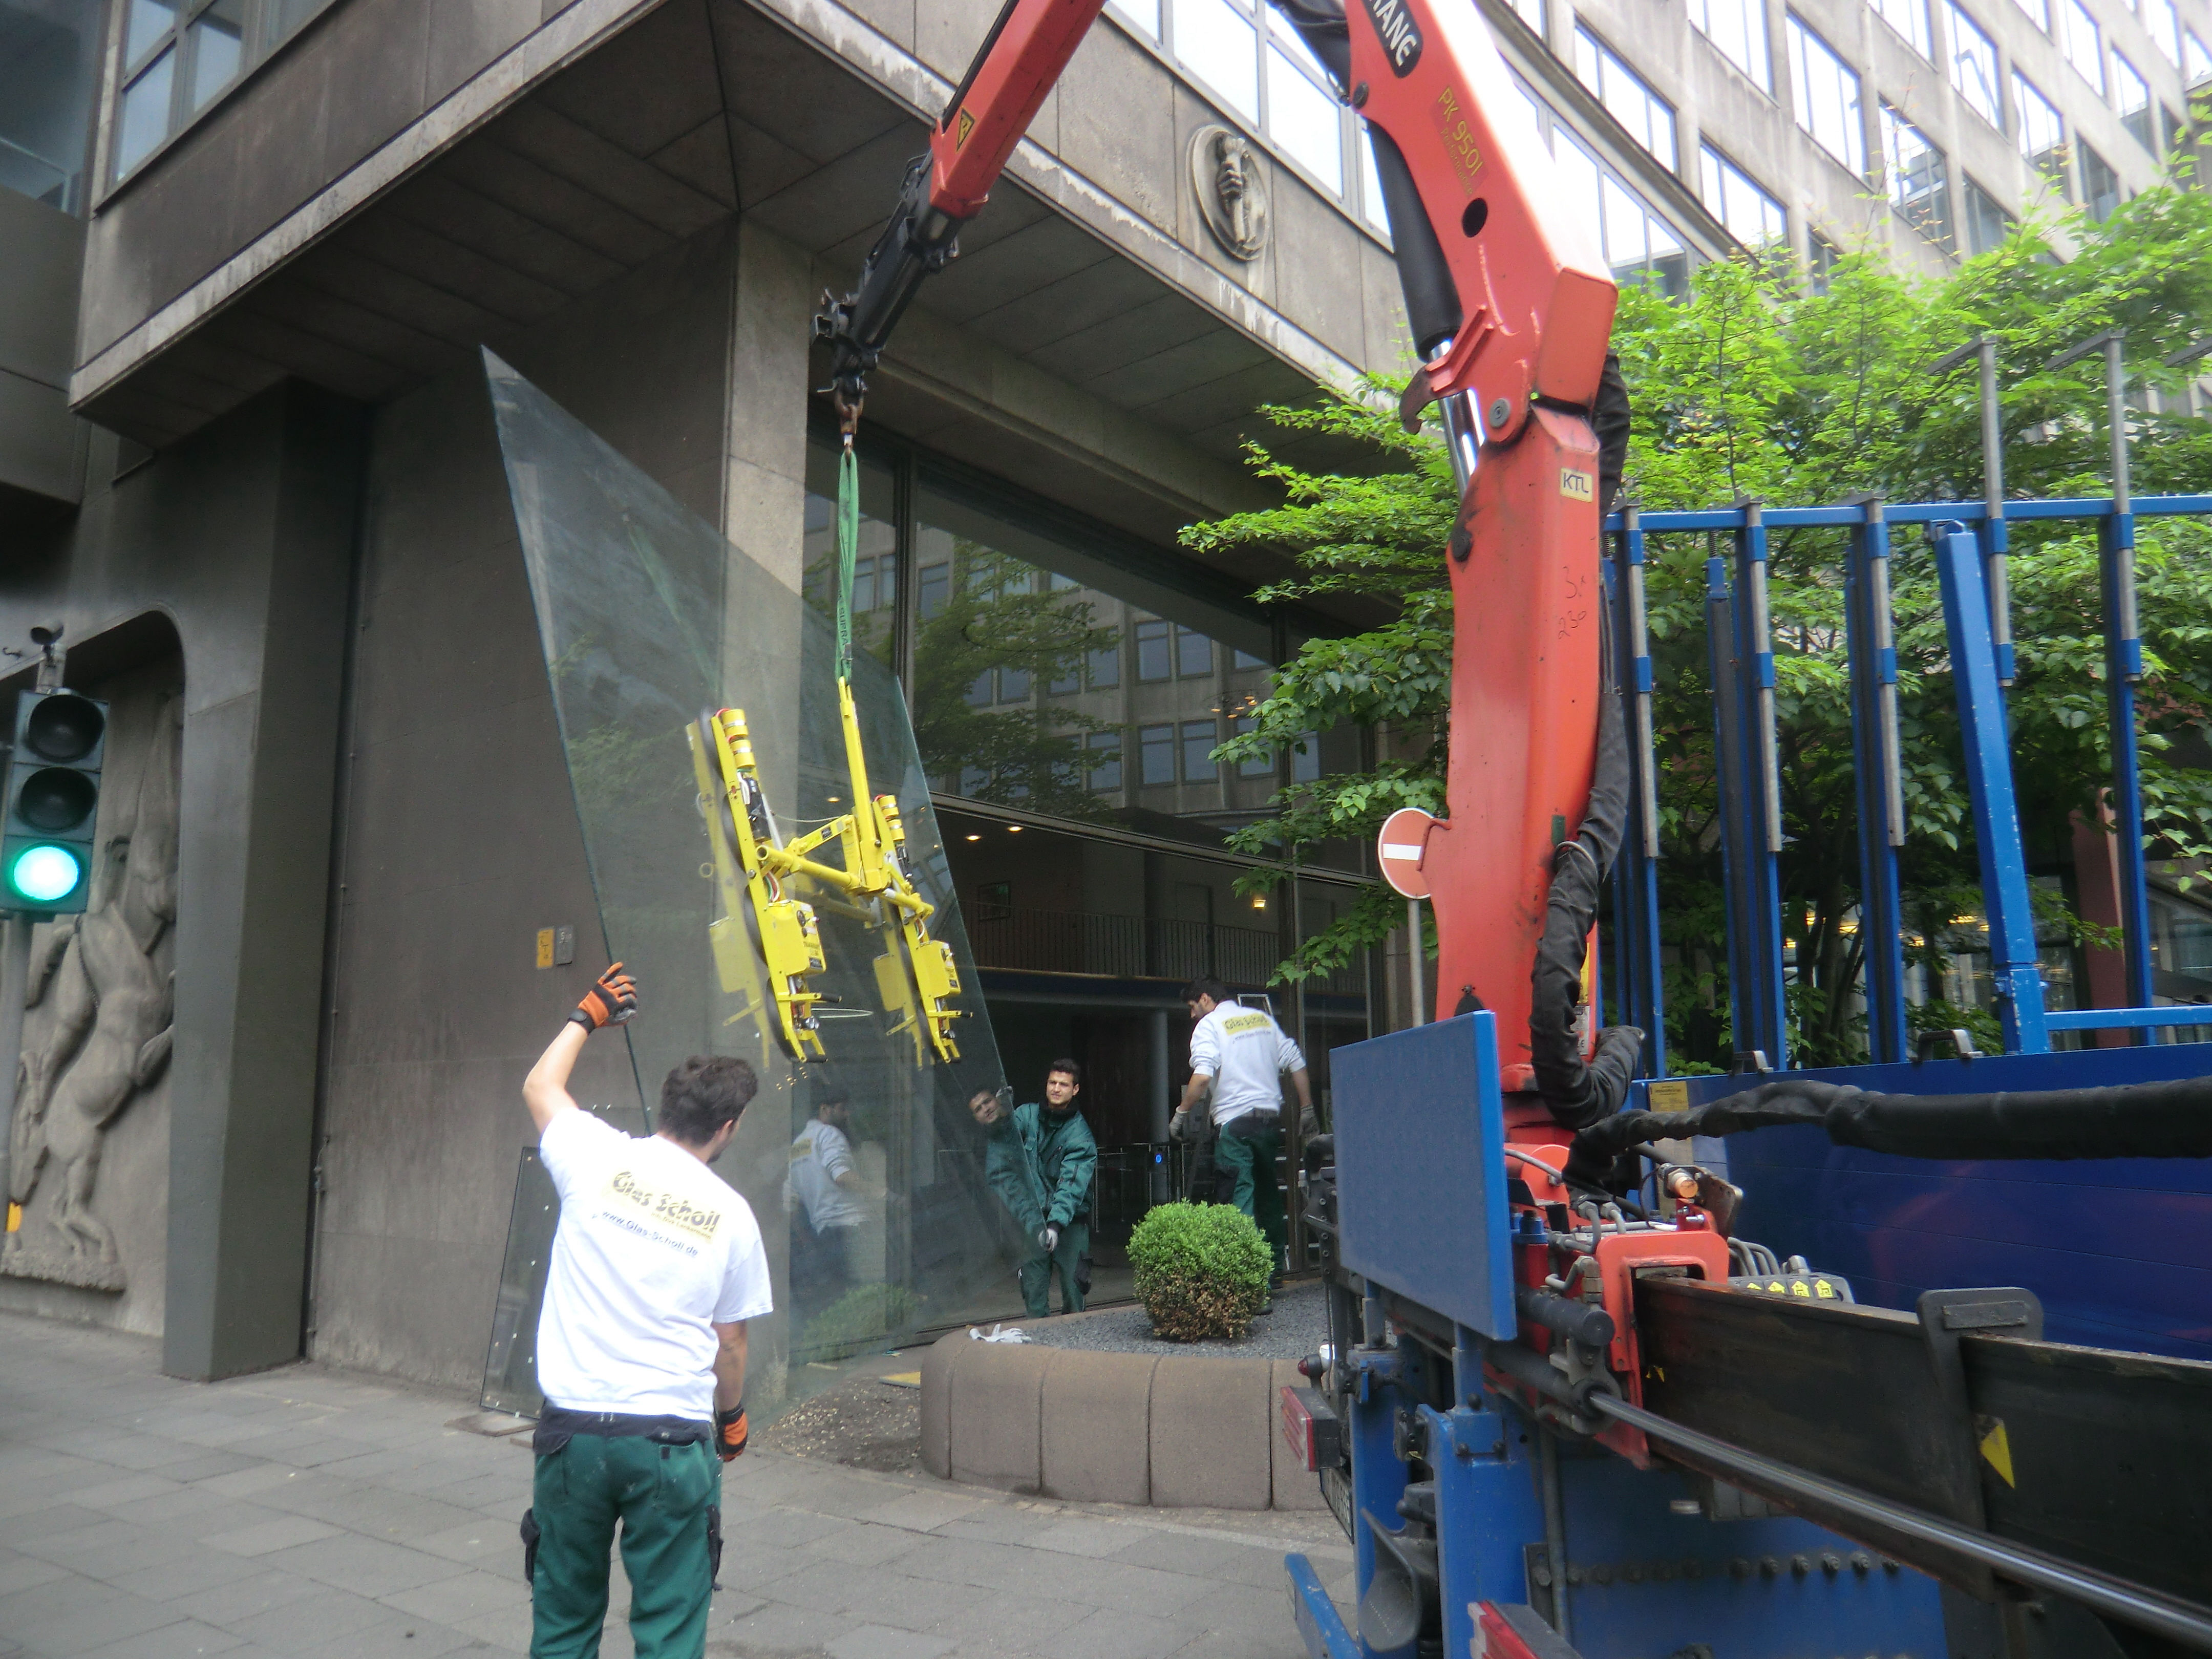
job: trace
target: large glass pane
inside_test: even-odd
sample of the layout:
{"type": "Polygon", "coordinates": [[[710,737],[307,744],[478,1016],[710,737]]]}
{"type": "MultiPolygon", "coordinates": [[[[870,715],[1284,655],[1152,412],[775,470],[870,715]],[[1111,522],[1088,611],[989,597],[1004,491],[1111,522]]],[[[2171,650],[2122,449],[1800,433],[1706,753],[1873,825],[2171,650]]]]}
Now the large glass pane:
{"type": "Polygon", "coordinates": [[[1637,141],[1671,171],[1677,166],[1674,114],[1671,107],[1656,95],[1624,61],[1586,27],[1577,26],[1575,40],[1575,66],[1577,76],[1637,141]]]}
{"type": "Polygon", "coordinates": [[[2060,0],[2060,17],[2063,48],[2069,62],[2102,96],[2107,91],[2099,25],[2081,0],[2060,0]]]}
{"type": "Polygon", "coordinates": [[[1765,90],[1771,88],[1771,64],[1764,0],[1689,0],[1690,21],[1720,52],[1765,90]]]}
{"type": "Polygon", "coordinates": [[[1923,235],[1948,252],[1954,246],[1946,157],[1918,130],[1885,103],[1881,114],[1888,195],[1896,213],[1923,235]]]}
{"type": "Polygon", "coordinates": [[[2143,13],[2146,26],[2162,55],[2174,66],[2180,67],[2182,63],[2181,24],[2175,0],[2146,0],[2143,13]]]}
{"type": "Polygon", "coordinates": [[[2093,148],[2083,143],[2079,147],[2082,205],[2091,217],[2102,223],[2116,210],[2122,199],[2118,176],[2115,169],[2093,148]]]}
{"type": "Polygon", "coordinates": [[[1834,159],[1853,173],[1863,176],[1865,171],[1863,129],[1859,76],[1824,40],[1792,14],[1785,21],[1797,123],[1834,159]]]}
{"type": "Polygon", "coordinates": [[[75,215],[84,207],[82,179],[98,69],[102,9],[98,0],[0,0],[0,185],[75,215]]]}
{"type": "Polygon", "coordinates": [[[115,143],[114,173],[119,179],[150,154],[167,137],[174,87],[175,51],[173,47],[163,52],[124,93],[115,143]]]}
{"type": "Polygon", "coordinates": [[[1994,198],[1970,177],[1965,180],[1964,190],[1967,251],[1975,256],[1990,252],[2002,246],[2010,234],[2014,219],[1994,198]]]}
{"type": "Polygon", "coordinates": [[[1231,0],[1176,0],[1172,15],[1176,57],[1248,122],[1258,119],[1258,41],[1250,16],[1231,0]]]}
{"type": "MultiPolygon", "coordinates": [[[[854,805],[834,672],[835,629],[819,611],[495,359],[492,398],[573,793],[604,935],[582,954],[622,958],[641,981],[645,1012],[624,1030],[638,1089],[617,1120],[640,1124],[668,1070],[692,1053],[739,1054],[756,1066],[762,1086],[718,1172],[745,1198],[765,1233],[776,1282],[776,1313],[753,1324],[748,1400],[763,1415],[836,1377],[836,1361],[932,1328],[1018,1310],[1015,1225],[984,1181],[981,1136],[963,1103],[1003,1080],[939,824],[896,678],[873,655],[856,656],[851,686],[870,789],[900,802],[913,885],[934,908],[929,929],[951,946],[959,980],[957,1059],[940,1058],[908,1012],[915,997],[903,950],[878,904],[803,876],[787,877],[781,893],[813,904],[827,968],[806,983],[823,994],[820,1059],[794,1064],[780,1041],[745,901],[731,921],[702,814],[691,743],[702,710],[742,708],[758,764],[764,817],[787,836],[831,820],[854,805]],[[866,1194],[849,1286],[821,1273],[802,1221],[787,1219],[782,1196],[790,1146],[815,1104],[835,1090],[850,1095],[853,1141],[866,1194]]],[[[524,1304],[531,1295],[530,1247],[544,1229],[526,1212],[543,1198],[525,1174],[506,1285],[524,1304]]],[[[504,1309],[507,1342],[535,1316],[504,1309]]],[[[843,857],[833,841],[815,856],[834,867],[843,857]]],[[[511,1362],[493,1382],[515,1395],[511,1362]]]]}
{"type": "Polygon", "coordinates": [[[1783,207],[1720,152],[1709,144],[1701,146],[1700,184],[1703,203],[1747,249],[1759,250],[1787,238],[1786,216],[1783,207]]]}
{"type": "Polygon", "coordinates": [[[126,68],[135,68],[174,23],[178,9],[177,0],[131,0],[124,56],[126,68]]]}
{"type": "Polygon", "coordinates": [[[1158,40],[1160,30],[1160,0],[1107,0],[1107,9],[1150,40],[1158,40]]]}
{"type": "Polygon", "coordinates": [[[2124,125],[2145,149],[2157,154],[2159,145],[2153,123],[2150,88],[2142,75],[2124,56],[2116,50],[2111,55],[2112,86],[2114,105],[2124,125]]]}
{"type": "Polygon", "coordinates": [[[1955,3],[1948,6],[1948,21],[1951,40],[1951,82],[1968,106],[2001,131],[2004,125],[1998,78],[1996,43],[1955,3]]]}
{"type": "Polygon", "coordinates": [[[1886,24],[1906,40],[1923,57],[1931,56],[1927,0],[1870,0],[1872,8],[1886,24]]]}
{"type": "Polygon", "coordinates": [[[1272,629],[1261,618],[1174,589],[1141,573],[1135,557],[1083,547],[1079,536],[981,495],[931,481],[916,489],[913,555],[918,593],[913,646],[915,726],[924,765],[939,792],[1073,820],[1113,823],[1210,845],[1265,810],[1274,780],[1227,776],[1192,747],[1200,720],[1212,734],[1218,713],[1266,696],[1273,659],[1272,629]],[[1135,730],[1133,767],[1101,767],[1098,740],[1135,730]]]}
{"type": "Polygon", "coordinates": [[[235,77],[243,64],[246,0],[217,0],[195,20],[188,33],[191,60],[191,105],[193,111],[202,107],[235,77]]]}

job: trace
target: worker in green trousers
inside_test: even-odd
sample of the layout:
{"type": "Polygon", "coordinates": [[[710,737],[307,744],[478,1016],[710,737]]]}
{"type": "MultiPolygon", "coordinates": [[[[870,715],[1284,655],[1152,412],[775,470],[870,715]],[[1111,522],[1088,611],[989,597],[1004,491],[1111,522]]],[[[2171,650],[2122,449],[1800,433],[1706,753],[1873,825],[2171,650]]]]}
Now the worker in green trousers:
{"type": "Polygon", "coordinates": [[[1080,1091],[1080,1066],[1072,1058],[1054,1060],[1048,1068],[1043,1101],[1006,1109],[995,1095],[980,1091],[970,1103],[974,1114],[988,1130],[986,1176],[1022,1228],[1030,1247],[1017,1272],[1030,1316],[1048,1316],[1051,1280],[1059,1276],[1063,1313],[1082,1311],[1088,1288],[1088,1201],[1097,1160],[1096,1139],[1075,1103],[1080,1091]]]}
{"type": "Polygon", "coordinates": [[[654,1133],[635,1139],[578,1108],[566,1087],[588,1036],[637,1012],[636,988],[617,963],[592,988],[524,1081],[524,1100],[539,1132],[540,1158],[562,1201],[536,1341],[536,1374],[545,1401],[535,1431],[532,1501],[520,1528],[533,1611],[532,1659],[596,1659],[608,1607],[610,1558],[617,1530],[631,1589],[629,1628],[636,1659],[702,1659],[720,1541],[720,1467],[745,1450],[749,1430],[743,1399],[749,1321],[772,1311],[770,1271],[759,1230],[747,1202],[711,1171],[758,1087],[754,1069],[740,1057],[695,1055],[673,1069],[663,1085],[654,1133]]]}

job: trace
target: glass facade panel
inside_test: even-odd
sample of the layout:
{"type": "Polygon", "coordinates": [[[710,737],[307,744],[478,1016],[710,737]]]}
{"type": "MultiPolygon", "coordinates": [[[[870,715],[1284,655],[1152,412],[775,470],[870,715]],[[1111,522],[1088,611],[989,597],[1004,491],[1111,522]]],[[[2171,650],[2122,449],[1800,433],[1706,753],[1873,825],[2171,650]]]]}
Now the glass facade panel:
{"type": "Polygon", "coordinates": [[[2154,126],[2151,95],[2148,82],[2124,56],[2116,50],[2111,53],[2112,87],[2114,106],[2125,128],[2148,150],[2157,155],[2160,143],[2154,126]]]}
{"type": "MultiPolygon", "coordinates": [[[[82,213],[85,204],[84,175],[95,88],[99,82],[102,8],[98,0],[0,0],[0,185],[76,216],[82,213]]],[[[157,21],[149,37],[158,42],[161,26],[157,21]]],[[[158,19],[164,9],[143,0],[158,19]]]]}
{"type": "Polygon", "coordinates": [[[236,76],[244,62],[245,0],[217,0],[193,22],[187,36],[191,63],[191,107],[197,112],[236,76]]]}
{"type": "Polygon", "coordinates": [[[1928,8],[1928,0],[1869,0],[1873,11],[1893,31],[1901,36],[1923,57],[1932,57],[1928,8]]]}
{"type": "Polygon", "coordinates": [[[2176,68],[2182,64],[2181,25],[2175,0],[2144,0],[2142,15],[2146,26],[2162,55],[2176,68]]]}
{"type": "Polygon", "coordinates": [[[139,163],[167,137],[174,89],[175,51],[173,47],[161,52],[123,93],[115,141],[115,168],[118,176],[139,163]]]}
{"type": "Polygon", "coordinates": [[[1866,173],[1860,77],[1827,44],[1793,14],[1787,17],[1785,26],[1796,121],[1834,160],[1858,176],[1866,173]]]}
{"type": "Polygon", "coordinates": [[[2038,173],[2057,188],[2062,198],[2071,199],[2070,170],[2063,124],[2058,109],[2016,70],[2012,78],[2014,106],[2017,112],[2016,138],[2021,155],[2038,173]]]}
{"type": "Polygon", "coordinates": [[[177,0],[131,0],[125,50],[125,69],[134,69],[143,63],[155,46],[160,43],[176,21],[177,0]]]}
{"type": "Polygon", "coordinates": [[[1787,240],[1787,216],[1781,204],[1711,145],[1700,146],[1700,197],[1706,207],[1747,249],[1759,250],[1787,240]]]}
{"type": "Polygon", "coordinates": [[[1624,61],[1586,27],[1577,26],[1573,59],[1577,75],[1638,143],[1672,172],[1678,165],[1675,118],[1673,108],[1658,98],[1624,61]]]}
{"type": "MultiPolygon", "coordinates": [[[[117,100],[109,166],[111,181],[118,181],[212,103],[219,94],[330,3],[331,0],[130,0],[119,66],[123,91],[117,100]]],[[[0,70],[0,124],[5,121],[4,70],[0,70]]],[[[0,22],[15,8],[0,3],[0,22]]],[[[0,36],[0,62],[5,62],[5,36],[0,36]]]]}
{"type": "Polygon", "coordinates": [[[2081,0],[2058,0],[2063,51],[2070,64],[2103,96],[2107,89],[2099,25],[2081,0]]]}
{"type": "Polygon", "coordinates": [[[2194,31],[2185,30],[2183,37],[2183,76],[2185,84],[2192,89],[2212,79],[2212,52],[2194,31]]]}
{"type": "MultiPolygon", "coordinates": [[[[1339,104],[1279,45],[1270,45],[1267,56],[1268,107],[1267,129],[1279,148],[1333,194],[1341,195],[1344,188],[1341,120],[1339,104]]],[[[1279,23],[1272,26],[1275,36],[1291,35],[1291,32],[1279,23]]]]}
{"type": "Polygon", "coordinates": [[[1913,125],[1886,103],[1881,109],[1887,191],[1894,212],[1922,235],[1948,252],[1954,248],[1946,157],[1913,125]]]}
{"type": "Polygon", "coordinates": [[[1172,786],[1176,781],[1174,754],[1175,730],[1171,724],[1139,727],[1138,737],[1140,759],[1139,782],[1145,786],[1172,786]]]}
{"type": "Polygon", "coordinates": [[[1158,41],[1160,33],[1160,0],[1107,0],[1105,9],[1149,40],[1158,41]]]}
{"type": "Polygon", "coordinates": [[[1218,780],[1219,768],[1211,757],[1218,742],[1218,726],[1212,719],[1182,723],[1181,732],[1182,780],[1185,783],[1212,784],[1218,780]]]}
{"type": "Polygon", "coordinates": [[[1176,58],[1247,121],[1256,124],[1259,117],[1258,38],[1250,15],[1231,0],[1173,0],[1173,44],[1176,58]]]}
{"type": "Polygon", "coordinates": [[[1950,77],[1954,87],[1968,106],[2000,131],[2005,126],[1999,85],[1997,54],[1994,41],[1955,3],[1946,5],[1950,39],[1950,77]]]}
{"type": "Polygon", "coordinates": [[[2081,203],[2091,217],[2101,222],[2109,218],[2121,203],[2120,184],[2116,170],[2087,143],[2078,145],[2081,173],[2081,203]]]}
{"type": "Polygon", "coordinates": [[[2014,221],[2001,204],[1971,177],[1965,179],[1964,191],[1967,252],[1973,256],[1989,252],[2002,246],[2010,234],[2014,221]]]}
{"type": "Polygon", "coordinates": [[[1753,81],[1763,90],[1771,90],[1773,83],[1764,0],[1688,0],[1691,25],[1725,58],[1753,81]]]}

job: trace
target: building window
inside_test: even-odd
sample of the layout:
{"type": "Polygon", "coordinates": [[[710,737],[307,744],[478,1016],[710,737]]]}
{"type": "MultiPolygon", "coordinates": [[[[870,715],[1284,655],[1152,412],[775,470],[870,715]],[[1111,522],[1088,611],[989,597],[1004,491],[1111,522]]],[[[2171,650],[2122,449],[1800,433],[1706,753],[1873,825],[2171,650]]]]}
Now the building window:
{"type": "Polygon", "coordinates": [[[2178,69],[2182,64],[2181,26],[2175,0],[2143,0],[2142,14],[2147,28],[2163,56],[2178,69]]]}
{"type": "Polygon", "coordinates": [[[1859,76],[1816,33],[1792,14],[1787,17],[1785,28],[1797,123],[1824,150],[1856,175],[1865,176],[1864,137],[1859,76]]]}
{"type": "Polygon", "coordinates": [[[2124,55],[2116,50],[2111,53],[2112,88],[2116,109],[2125,129],[2148,150],[2158,154],[2158,140],[2153,126],[2150,88],[2143,77],[2124,55]]]}
{"type": "Polygon", "coordinates": [[[1772,90],[1771,70],[1764,0],[1689,0],[1690,22],[1724,57],[1753,80],[1763,90],[1772,90]]]}
{"type": "Polygon", "coordinates": [[[1760,250],[1787,240],[1787,218],[1782,205],[1711,145],[1700,146],[1700,197],[1706,207],[1747,249],[1760,250]]]}
{"type": "Polygon", "coordinates": [[[1926,0],[1869,0],[1873,9],[1892,30],[1902,37],[1924,58],[1933,58],[1926,0]]]}
{"type": "Polygon", "coordinates": [[[1193,629],[1179,626],[1176,629],[1176,672],[1180,678],[1210,677],[1213,672],[1213,643],[1208,636],[1193,629]]]}
{"type": "Polygon", "coordinates": [[[2122,202],[2117,172],[2093,149],[2085,143],[2079,144],[2081,179],[2081,203],[2091,218],[2100,222],[2106,222],[2122,202]]]}
{"type": "Polygon", "coordinates": [[[1218,769],[1211,754],[1218,741],[1217,723],[1212,720],[1183,721],[1181,726],[1182,766],[1184,781],[1191,783],[1212,783],[1218,779],[1218,769]]]}
{"type": "Polygon", "coordinates": [[[2192,89],[2212,77],[2212,51],[2209,51],[2201,39],[2192,31],[2185,30],[2183,36],[2182,69],[2185,85],[2192,89]]]}
{"type": "Polygon", "coordinates": [[[1808,238],[1808,264],[1810,284],[1815,295],[1827,294],[1833,272],[1844,257],[1841,247],[1816,228],[1809,228],[1808,238]]]}
{"type": "Polygon", "coordinates": [[[2107,93],[2099,25],[2081,0],[2059,0],[2064,53],[2069,62],[2102,96],[2107,93]]]}
{"type": "Polygon", "coordinates": [[[1689,258],[1680,237],[1563,127],[1553,125],[1553,147],[1559,184],[1579,210],[1597,223],[1607,262],[1616,283],[1649,284],[1674,296],[1686,291],[1689,258]]]}
{"type": "Polygon", "coordinates": [[[2063,125],[2059,111],[2029,82],[2015,70],[2012,78],[2014,100],[2018,117],[2016,134],[2020,154],[2039,175],[2056,188],[2062,198],[2070,199],[2070,183],[2063,125]]]}
{"type": "Polygon", "coordinates": [[[1142,726],[1139,732],[1140,781],[1146,787],[1172,785],[1176,781],[1175,757],[1175,728],[1171,724],[1142,726]]]}
{"type": "Polygon", "coordinates": [[[1545,0],[1510,0],[1511,9],[1541,41],[1547,40],[1547,15],[1545,0]]]}
{"type": "Polygon", "coordinates": [[[1121,787],[1121,732],[1115,731],[1086,733],[1085,743],[1088,764],[1088,787],[1096,792],[1107,793],[1118,792],[1121,787]]]}
{"type": "MultiPolygon", "coordinates": [[[[1267,778],[1275,775],[1277,769],[1273,750],[1269,749],[1261,754],[1248,757],[1239,763],[1237,769],[1239,776],[1246,778],[1267,778]]],[[[1255,717],[1245,716],[1235,720],[1234,729],[1238,735],[1247,735],[1255,731],[1258,724],[1255,717]]]]}
{"type": "Polygon", "coordinates": [[[1650,90],[1621,58],[1584,27],[1577,25],[1574,44],[1574,66],[1577,76],[1642,146],[1672,172],[1679,166],[1674,111],[1650,90]]]}
{"type": "Polygon", "coordinates": [[[2009,236],[2015,221],[1997,201],[1969,176],[1964,182],[1965,218],[1968,253],[1974,255],[1987,253],[2001,246],[2009,236]]]}
{"type": "Polygon", "coordinates": [[[1953,86],[1969,107],[2002,131],[2005,125],[1999,87],[1997,54],[1994,41],[1954,3],[1947,6],[1950,40],[1950,76],[1953,86]]]}
{"type": "Polygon", "coordinates": [[[1137,660],[1137,678],[1139,682],[1164,681],[1171,677],[1170,626],[1166,621],[1153,620],[1137,623],[1134,629],[1137,660]]]}
{"type": "Polygon", "coordinates": [[[2049,10],[2049,0],[2014,0],[2021,10],[2033,21],[2038,28],[2046,33],[2051,32],[2051,19],[2049,10]]]}
{"type": "Polygon", "coordinates": [[[1265,54],[1267,93],[1266,130],[1276,144],[1333,194],[1341,198],[1345,191],[1344,134],[1340,103],[1330,78],[1292,25],[1264,4],[1268,39],[1265,54]]]}
{"type": "Polygon", "coordinates": [[[1118,641],[1091,650],[1088,659],[1088,675],[1090,686],[1094,690],[1115,689],[1121,684],[1121,649],[1118,641]]]}
{"type": "MultiPolygon", "coordinates": [[[[1334,83],[1292,25],[1261,0],[1114,0],[1117,12],[1149,39],[1164,41],[1176,60],[1212,91],[1227,108],[1335,198],[1347,197],[1346,145],[1352,135],[1334,83]]],[[[1378,196],[1363,200],[1362,214],[1380,228],[1385,220],[1378,196]]]]}
{"type": "Polygon", "coordinates": [[[1881,108],[1884,165],[1887,195],[1895,214],[1932,243],[1948,252],[1954,248],[1946,157],[1917,129],[1885,102],[1881,108]]]}
{"type": "Polygon", "coordinates": [[[117,181],[127,176],[243,74],[327,4],[329,0],[128,0],[109,175],[117,181]]]}
{"type": "Polygon", "coordinates": [[[75,216],[85,208],[84,171],[99,67],[103,6],[95,0],[42,0],[33,7],[15,0],[0,6],[0,188],[9,189],[75,216]]]}
{"type": "Polygon", "coordinates": [[[1319,733],[1309,732],[1292,744],[1292,780],[1294,783],[1316,781],[1321,775],[1321,748],[1319,733]]]}
{"type": "Polygon", "coordinates": [[[1144,37],[1157,42],[1160,36],[1160,0],[1106,0],[1105,9],[1144,37]]]}

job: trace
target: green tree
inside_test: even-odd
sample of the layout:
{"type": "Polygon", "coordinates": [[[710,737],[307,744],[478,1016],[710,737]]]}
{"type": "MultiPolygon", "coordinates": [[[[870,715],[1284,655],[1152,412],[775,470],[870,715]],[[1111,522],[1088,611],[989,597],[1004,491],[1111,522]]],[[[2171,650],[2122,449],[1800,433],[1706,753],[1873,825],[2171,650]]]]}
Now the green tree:
{"type": "MultiPolygon", "coordinates": [[[[1740,260],[1706,264],[1679,301],[1644,289],[1625,291],[1614,337],[1636,408],[1625,497],[1654,511],[1756,499],[1808,505],[1869,489],[1888,501],[1979,498],[1982,484],[1977,386],[1971,369],[1938,378],[1927,365],[1978,332],[2000,343],[2008,493],[2016,496],[2103,495],[2106,438],[2100,362],[2052,373],[2041,365],[2094,331],[2124,328],[2129,372],[2175,409],[2185,378],[2162,358],[2212,328],[2212,199],[2171,185],[2144,193],[2100,227],[2079,216],[2023,227],[2006,245],[1934,281],[1913,282],[1869,254],[1846,258],[1821,287],[1740,260]],[[2052,261],[2041,238],[2071,238],[2072,258],[2052,261]]],[[[1443,552],[1455,504],[1449,465],[1433,430],[1407,438],[1395,422],[1395,383],[1382,380],[1305,408],[1268,410],[1280,426],[1362,441],[1376,452],[1372,477],[1306,472],[1255,445],[1250,464],[1283,491],[1281,507],[1192,526],[1184,539],[1202,551],[1255,543],[1291,550],[1298,574],[1261,592],[1263,601],[1341,592],[1382,593],[1401,602],[1388,627],[1309,644],[1279,677],[1253,730],[1218,751],[1228,760],[1347,720],[1385,727],[1388,757],[1372,773],[1328,776],[1279,796],[1277,816],[1241,832],[1240,850],[1277,858],[1317,839],[1370,836],[1397,805],[1442,808],[1451,620],[1443,552]]],[[[1792,529],[1769,538],[1787,852],[1781,861],[1784,927],[1800,964],[1790,1010],[1800,1063],[1837,1063],[1864,1054],[1863,1022],[1849,1010],[1863,965],[1840,532],[1792,529]]],[[[1715,1061],[1730,1049],[1704,586],[1705,538],[1654,537],[1647,585],[1658,692],[1654,717],[1662,787],[1662,933],[1681,958],[1668,988],[1670,1058],[1715,1061]]],[[[2068,836],[2070,813],[2094,814],[2108,773],[2096,540],[2078,527],[2016,524],[2011,569],[2019,677],[2011,696],[2015,779],[2032,842],[2048,852],[2068,836]]],[[[1902,863],[1912,954],[1932,965],[1975,945],[1978,884],[1936,571],[1918,538],[1899,532],[1893,564],[1909,836],[1902,863]]],[[[2211,854],[2212,535],[2200,520],[2142,520],[2137,567],[2147,668],[2140,700],[2146,823],[2158,854],[2184,859],[2211,854]]],[[[2212,424],[2184,414],[2132,414],[2136,493],[2203,489],[2212,475],[2212,424]]],[[[1380,890],[1283,965],[1282,980],[1327,971],[1401,924],[1402,908],[1380,890]]],[[[1959,1024],[1959,1011],[1933,1006],[1919,1022],[1959,1024]]],[[[2079,940],[2096,932],[2052,910],[2079,940]]]]}

